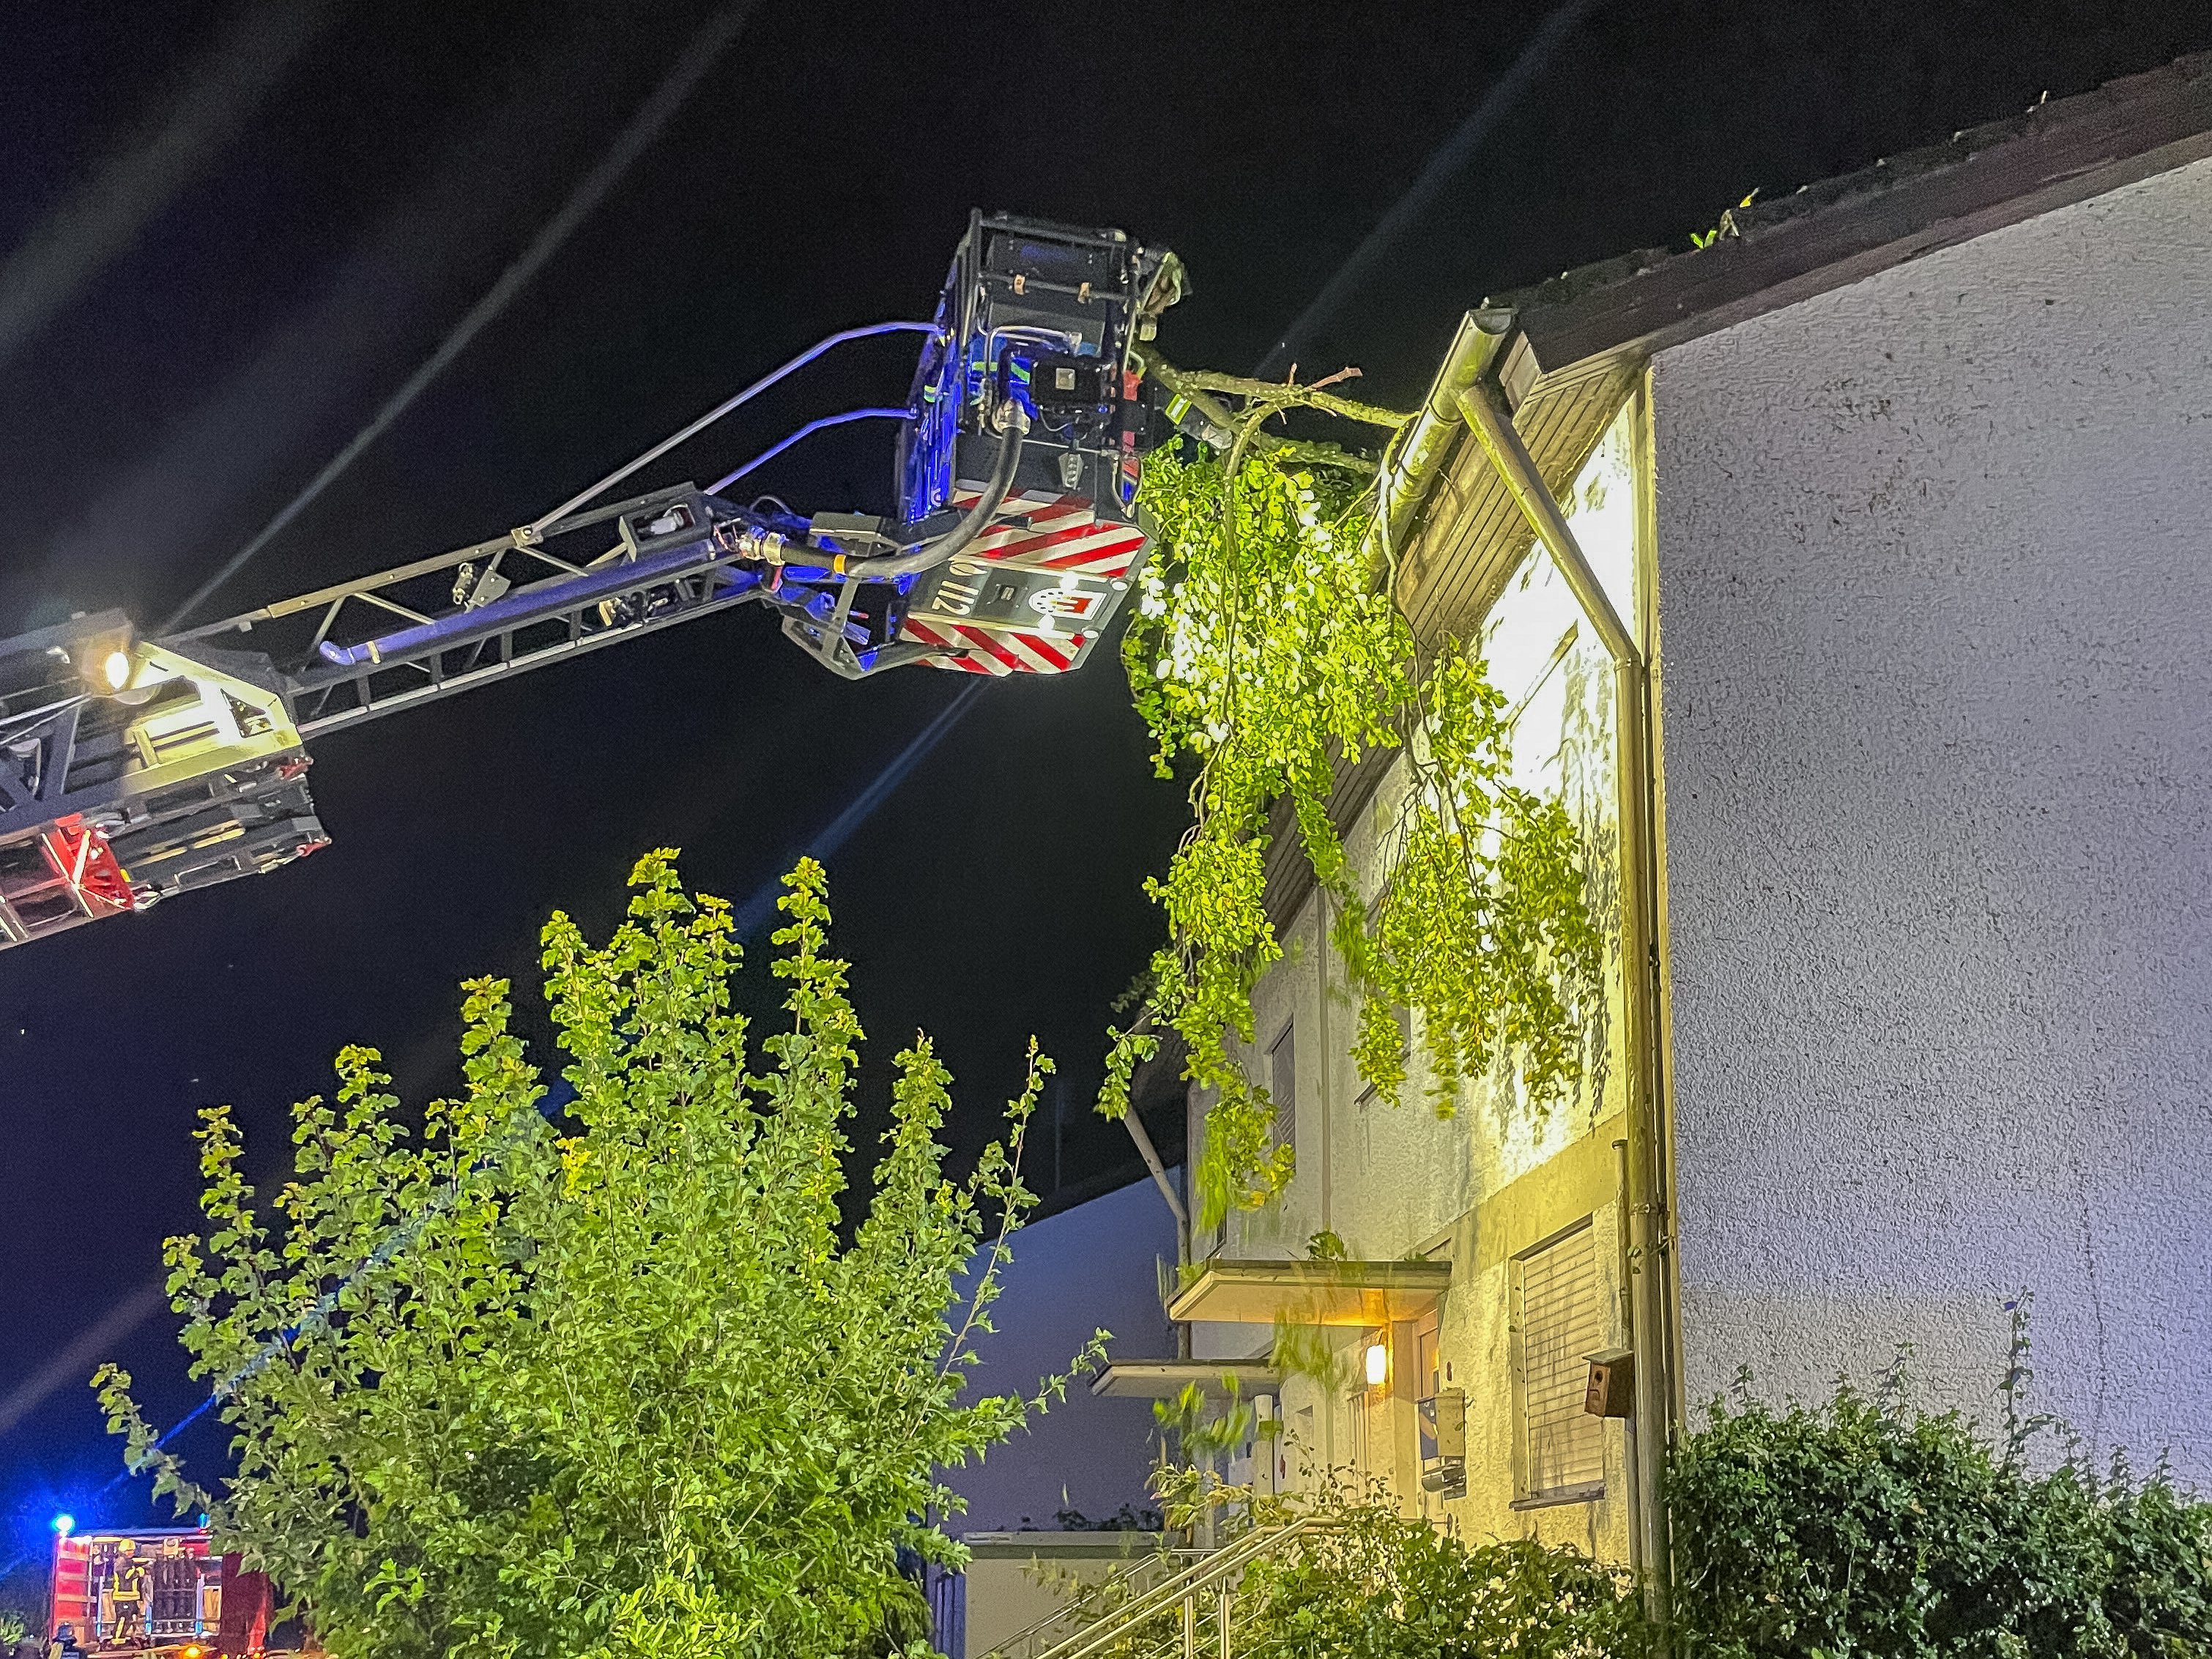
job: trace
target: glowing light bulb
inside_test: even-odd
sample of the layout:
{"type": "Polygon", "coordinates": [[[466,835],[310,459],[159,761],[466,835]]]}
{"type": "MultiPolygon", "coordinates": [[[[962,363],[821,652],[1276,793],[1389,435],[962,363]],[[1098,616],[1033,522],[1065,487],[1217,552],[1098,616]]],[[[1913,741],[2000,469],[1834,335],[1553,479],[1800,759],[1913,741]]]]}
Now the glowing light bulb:
{"type": "Polygon", "coordinates": [[[104,664],[104,675],[112,690],[120,690],[127,684],[131,674],[131,663],[129,656],[125,651],[118,650],[108,654],[104,664]]]}
{"type": "Polygon", "coordinates": [[[63,1537],[66,1537],[73,1530],[75,1523],[73,1516],[66,1513],[55,1515],[51,1524],[53,1531],[63,1537]]]}
{"type": "Polygon", "coordinates": [[[1364,1356],[1364,1376],[1369,1386],[1380,1388],[1386,1382],[1388,1375],[1388,1349],[1385,1344],[1378,1341],[1367,1345],[1364,1356]]]}

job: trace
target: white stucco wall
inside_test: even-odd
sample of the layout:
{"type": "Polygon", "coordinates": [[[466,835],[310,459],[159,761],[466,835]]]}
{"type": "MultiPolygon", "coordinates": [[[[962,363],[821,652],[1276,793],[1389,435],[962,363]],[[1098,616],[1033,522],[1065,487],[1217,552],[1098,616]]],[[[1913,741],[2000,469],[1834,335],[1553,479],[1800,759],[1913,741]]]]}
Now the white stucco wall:
{"type": "MultiPolygon", "coordinates": [[[[1622,1129],[1628,1063],[1619,947],[1616,741],[1610,661],[1547,555],[1528,557],[1498,595],[1480,641],[1489,674],[1513,712],[1513,779],[1521,787],[1561,799],[1582,828],[1592,855],[1590,898],[1608,945],[1607,1014],[1585,1033],[1585,1077],[1571,1098],[1534,1110],[1502,1056],[1486,1076],[1465,1080],[1440,1115],[1416,1018],[1406,1085],[1395,1103],[1366,1090],[1351,1059],[1356,1010],[1313,896],[1283,932],[1285,956],[1255,990],[1255,1045],[1242,1057],[1257,1080],[1268,1080],[1267,1050],[1287,1024],[1296,1030],[1295,1178],[1273,1203],[1230,1217],[1219,1249],[1230,1259],[1301,1258],[1316,1231],[1334,1231],[1353,1258],[1388,1261],[1414,1254],[1451,1263],[1452,1279],[1437,1313],[1438,1383],[1467,1397],[1467,1496],[1448,1501],[1419,1492],[1413,1404],[1424,1382],[1412,1371],[1417,1321],[1390,1331],[1392,1382],[1374,1392],[1358,1382],[1366,1331],[1347,1326],[1327,1334],[1343,1372],[1334,1385],[1293,1373],[1282,1384],[1279,1477],[1294,1489],[1331,1472],[1354,1483],[1388,1480],[1408,1510],[1451,1520],[1469,1538],[1540,1536],[1619,1560],[1627,1553],[1626,1442],[1619,1425],[1603,1425],[1606,1497],[1519,1507],[1510,1285],[1512,1258],[1568,1225],[1590,1222],[1607,1345],[1619,1341],[1619,1187],[1612,1145],[1622,1129]]],[[[1582,473],[1566,504],[1586,548],[1626,614],[1637,615],[1633,421],[1626,413],[1582,473]]],[[[1346,849],[1367,896],[1385,881],[1411,783],[1401,761],[1346,833],[1346,849]]],[[[1275,1338],[1269,1324],[1194,1324],[1193,1352],[1203,1359],[1266,1355],[1275,1338]]],[[[1202,1143],[1204,1098],[1192,1101],[1191,1145],[1202,1143]]],[[[1212,1252],[1216,1236],[1201,1233],[1200,1254],[1212,1252]]]]}
{"type": "Polygon", "coordinates": [[[1992,234],[1662,355],[1655,367],[1657,545],[1683,1322],[1692,1401],[1752,1363],[1765,1392],[1819,1393],[1838,1370],[1873,1370],[1902,1339],[1916,1343],[1927,1389],[1989,1415],[2004,1352],[2003,1297],[2035,1291],[2035,1396],[2100,1449],[2120,1443],[2212,1488],[2212,1433],[2202,1377],[2212,1346],[2212,161],[1992,234]]]}

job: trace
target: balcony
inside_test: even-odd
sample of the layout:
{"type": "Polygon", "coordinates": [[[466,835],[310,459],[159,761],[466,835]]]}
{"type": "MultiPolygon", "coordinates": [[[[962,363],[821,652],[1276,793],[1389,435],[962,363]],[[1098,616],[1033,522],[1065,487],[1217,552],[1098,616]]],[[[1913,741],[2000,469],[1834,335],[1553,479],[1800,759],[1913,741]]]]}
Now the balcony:
{"type": "Polygon", "coordinates": [[[1099,1397],[1170,1399],[1179,1396],[1186,1387],[1194,1385],[1209,1396],[1223,1395],[1231,1382],[1243,1397],[1278,1392],[1282,1381],[1279,1370],[1261,1360],[1157,1359],[1110,1362],[1091,1382],[1091,1394],[1099,1397]]]}
{"type": "Polygon", "coordinates": [[[1216,1260],[1204,1263],[1196,1278],[1170,1297],[1165,1310],[1170,1321],[1375,1328],[1420,1316],[1434,1305],[1450,1284],[1451,1263],[1443,1261],[1216,1260]]]}

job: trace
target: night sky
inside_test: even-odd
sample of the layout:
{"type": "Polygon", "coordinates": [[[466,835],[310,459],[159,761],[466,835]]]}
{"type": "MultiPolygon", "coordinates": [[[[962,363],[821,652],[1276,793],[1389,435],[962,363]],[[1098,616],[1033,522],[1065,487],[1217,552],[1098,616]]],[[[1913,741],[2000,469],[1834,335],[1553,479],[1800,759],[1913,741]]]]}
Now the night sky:
{"type": "MultiPolygon", "coordinates": [[[[541,512],[824,333],[852,324],[927,314],[971,205],[1120,227],[1182,254],[1197,284],[1160,342],[1181,362],[1242,371],[1260,359],[1519,53],[1549,9],[1517,3],[839,5],[763,3],[732,49],[580,233],[394,428],[196,620],[494,534],[541,512]]],[[[706,4],[295,3],[285,23],[243,3],[19,7],[0,51],[0,633],[117,605],[150,627],[246,541],[431,350],[590,168],[710,10],[706,4]]],[[[282,1173],[288,1103],[323,1086],[342,1042],[379,1045],[414,1099],[448,1085],[461,977],[531,970],[536,927],[558,905],[604,933],[641,850],[678,845],[691,883],[741,901],[789,863],[963,684],[923,670],[845,685],[740,611],[323,740],[311,781],[334,847],[298,866],[0,956],[0,1100],[9,1148],[0,1198],[0,1402],[158,1271],[159,1239],[193,1222],[195,1109],[234,1102],[264,1174],[282,1173]]],[[[1410,407],[1466,306],[1584,261],[1686,238],[1756,185],[1771,194],[2212,44],[2203,3],[1594,4],[1499,127],[1300,354],[1304,375],[1360,364],[1365,397],[1410,407]]],[[[838,932],[879,1061],[918,1026],[933,1030],[960,1080],[963,1151],[988,1135],[1031,1031],[1066,1063],[1066,1180],[1127,1158],[1121,1132],[1085,1117],[1109,1000],[1141,965],[1158,925],[1139,887],[1173,847],[1182,803],[1152,772],[1118,667],[1104,655],[1079,677],[990,685],[950,738],[832,860],[838,932]]],[[[145,1519],[136,1490],[92,1499],[118,1457],[78,1377],[9,1426],[0,1453],[0,1558],[37,1547],[58,1507],[88,1522],[145,1519]]],[[[670,458],[652,482],[711,477],[813,416],[904,395],[911,346],[865,343],[670,458]]],[[[822,434],[757,479],[803,509],[890,507],[888,433],[878,424],[822,434]]],[[[195,1402],[164,1314],[110,1345],[163,1422],[195,1402]]],[[[872,1143],[878,1068],[856,1135],[872,1143]]],[[[220,1435],[185,1441],[204,1468],[220,1435]]]]}

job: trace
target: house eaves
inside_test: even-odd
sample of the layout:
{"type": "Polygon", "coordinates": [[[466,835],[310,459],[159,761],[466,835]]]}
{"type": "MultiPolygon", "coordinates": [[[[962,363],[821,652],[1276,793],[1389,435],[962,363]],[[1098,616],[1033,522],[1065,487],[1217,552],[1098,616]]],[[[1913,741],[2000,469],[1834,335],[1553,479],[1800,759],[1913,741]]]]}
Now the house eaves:
{"type": "MultiPolygon", "coordinates": [[[[1474,644],[1490,607],[1532,544],[1534,536],[1520,508],[1456,411],[1457,396],[1497,368],[1516,338],[1511,313],[1489,308],[1466,313],[1385,489],[1400,602],[1423,649],[1474,644]]],[[[1515,423],[1547,486],[1557,494],[1567,488],[1633,388],[1639,367],[1607,362],[1584,374],[1555,376],[1532,390],[1515,411],[1515,423]]],[[[1315,887],[1290,805],[1285,800],[1271,814],[1266,863],[1268,912],[1279,933],[1290,927],[1315,887]]],[[[1398,756],[1396,748],[1381,748],[1337,765],[1328,809],[1334,823],[1346,828],[1357,820],[1398,756]]]]}
{"type": "Polygon", "coordinates": [[[1517,396],[1540,380],[1618,356],[1641,362],[1656,351],[1802,301],[1930,252],[2212,155],[2212,53],[2201,53],[1954,134],[1950,139],[1723,216],[1717,241],[1682,253],[1646,250],[1585,267],[1491,303],[1515,312],[1520,331],[1503,374],[1508,393],[1517,396]]]}

